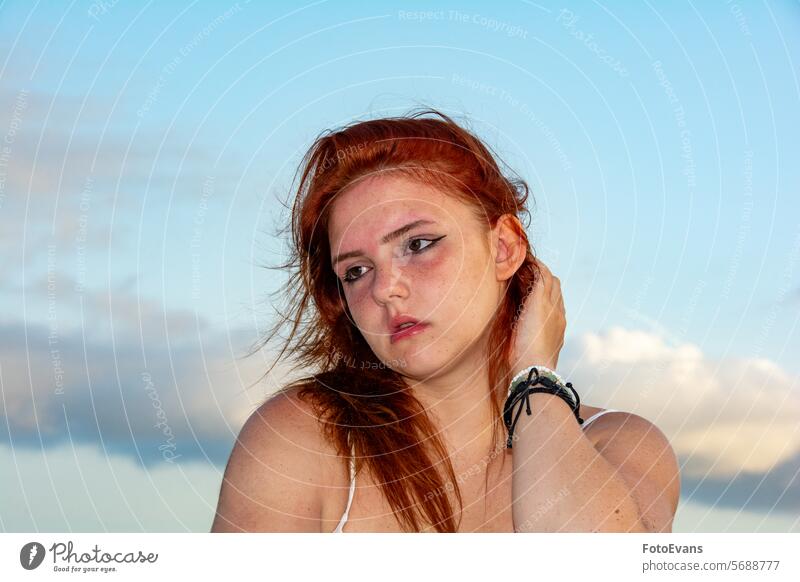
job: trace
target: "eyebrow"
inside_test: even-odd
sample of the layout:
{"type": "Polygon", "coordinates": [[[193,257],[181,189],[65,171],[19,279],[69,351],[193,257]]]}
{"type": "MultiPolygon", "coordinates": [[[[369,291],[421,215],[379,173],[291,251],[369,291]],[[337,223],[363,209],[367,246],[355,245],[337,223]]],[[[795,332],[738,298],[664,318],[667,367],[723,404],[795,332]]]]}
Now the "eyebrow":
{"type": "MultiPolygon", "coordinates": [[[[380,241],[381,244],[386,244],[402,236],[416,227],[427,224],[435,224],[435,222],[427,219],[420,219],[407,224],[383,236],[380,241]]],[[[337,255],[334,259],[332,263],[334,266],[343,260],[353,257],[360,256],[365,253],[361,250],[355,250],[337,255]]]]}

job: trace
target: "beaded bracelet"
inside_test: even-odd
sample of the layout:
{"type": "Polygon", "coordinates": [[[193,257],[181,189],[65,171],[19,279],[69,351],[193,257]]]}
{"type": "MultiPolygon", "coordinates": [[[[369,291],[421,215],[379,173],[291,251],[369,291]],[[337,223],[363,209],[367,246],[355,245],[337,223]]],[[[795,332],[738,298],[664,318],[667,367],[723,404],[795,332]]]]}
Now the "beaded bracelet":
{"type": "Polygon", "coordinates": [[[531,372],[535,372],[537,380],[541,375],[541,371],[553,377],[562,385],[566,384],[565,380],[555,371],[542,365],[532,365],[520,372],[512,378],[509,386],[508,395],[509,395],[518,381],[522,380],[531,381],[531,372]]]}

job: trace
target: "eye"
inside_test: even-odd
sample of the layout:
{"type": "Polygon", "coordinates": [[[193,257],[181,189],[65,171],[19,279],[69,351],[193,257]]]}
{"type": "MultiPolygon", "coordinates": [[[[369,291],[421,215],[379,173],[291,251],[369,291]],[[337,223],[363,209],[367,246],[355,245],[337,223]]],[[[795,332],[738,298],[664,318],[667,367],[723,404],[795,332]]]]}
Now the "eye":
{"type": "Polygon", "coordinates": [[[362,268],[366,268],[361,266],[355,266],[345,271],[344,278],[343,276],[342,281],[346,284],[350,284],[354,282],[361,277],[360,275],[356,276],[351,275],[353,271],[362,268]]]}
{"type": "MultiPolygon", "coordinates": [[[[436,243],[447,235],[443,235],[433,239],[418,237],[409,240],[406,246],[414,255],[419,254],[438,244],[436,243]],[[419,243],[424,242],[422,241],[430,243],[420,248],[419,243]]],[[[367,267],[359,265],[350,268],[346,270],[342,279],[342,282],[348,285],[354,283],[364,275],[362,274],[357,274],[357,269],[367,269],[367,267]]]]}
{"type": "Polygon", "coordinates": [[[415,238],[410,240],[408,244],[408,248],[411,249],[414,254],[420,253],[432,247],[433,246],[446,235],[444,235],[434,239],[420,238],[415,238]],[[412,248],[416,243],[420,243],[422,241],[427,241],[431,244],[426,245],[420,249],[417,244],[416,248],[412,248]]]}
{"type": "Polygon", "coordinates": [[[410,241],[408,247],[411,250],[416,253],[426,249],[432,245],[427,245],[421,248],[417,244],[415,248],[415,243],[420,243],[423,241],[433,242],[429,239],[417,238],[410,241]]]}

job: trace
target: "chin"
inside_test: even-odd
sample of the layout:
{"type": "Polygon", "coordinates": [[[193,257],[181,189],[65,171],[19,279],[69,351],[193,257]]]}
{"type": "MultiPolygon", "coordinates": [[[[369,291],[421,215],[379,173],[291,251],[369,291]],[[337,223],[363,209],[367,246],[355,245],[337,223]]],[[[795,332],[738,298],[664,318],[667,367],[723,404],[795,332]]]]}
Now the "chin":
{"type": "MultiPolygon", "coordinates": [[[[400,374],[411,379],[418,380],[423,380],[434,377],[453,363],[453,358],[451,354],[445,355],[438,351],[423,347],[420,351],[415,350],[411,350],[399,356],[391,356],[395,358],[394,363],[388,366],[400,374]]],[[[386,360],[387,364],[392,362],[386,360]]]]}

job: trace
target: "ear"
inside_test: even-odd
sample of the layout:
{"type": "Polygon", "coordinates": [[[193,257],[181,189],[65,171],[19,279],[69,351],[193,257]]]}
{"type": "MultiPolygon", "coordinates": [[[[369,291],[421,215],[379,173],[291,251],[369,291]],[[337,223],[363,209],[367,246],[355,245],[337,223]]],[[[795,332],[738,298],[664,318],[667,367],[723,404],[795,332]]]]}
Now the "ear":
{"type": "Polygon", "coordinates": [[[524,260],[527,252],[527,240],[521,235],[523,228],[518,219],[511,214],[505,214],[497,219],[495,226],[491,230],[492,255],[494,260],[497,281],[505,281],[511,278],[517,271],[524,260]]]}

